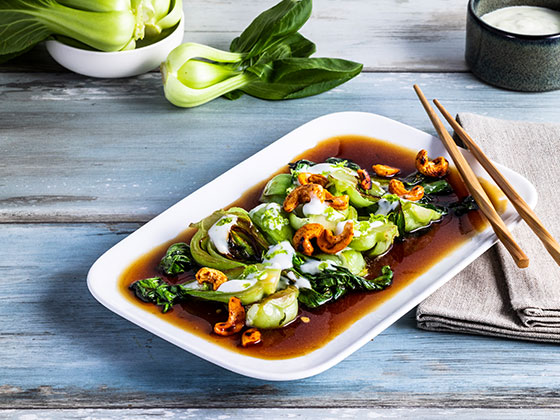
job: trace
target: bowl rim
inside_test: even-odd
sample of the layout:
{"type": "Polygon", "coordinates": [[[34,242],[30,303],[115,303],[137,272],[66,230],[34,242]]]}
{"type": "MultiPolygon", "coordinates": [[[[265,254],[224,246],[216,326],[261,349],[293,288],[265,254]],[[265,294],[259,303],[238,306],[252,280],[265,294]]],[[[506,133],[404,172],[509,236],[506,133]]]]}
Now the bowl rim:
{"type": "Polygon", "coordinates": [[[184,24],[185,16],[183,11],[180,19],[177,23],[175,29],[166,36],[158,41],[148,45],[138,48],[128,50],[112,51],[105,51],[91,50],[75,47],[64,43],[55,39],[49,39],[45,42],[55,44],[59,47],[64,48],[79,53],[84,53],[101,56],[109,57],[113,55],[119,55],[121,56],[125,54],[131,55],[140,52],[138,51],[145,52],[150,49],[157,48],[163,42],[167,40],[174,34],[179,30],[184,32],[184,24]]]}
{"type": "Polygon", "coordinates": [[[486,29],[499,35],[501,35],[507,38],[526,40],[532,41],[555,40],[560,39],[560,32],[555,33],[546,35],[536,35],[518,34],[502,30],[493,26],[488,24],[479,17],[474,10],[474,3],[482,0],[469,0],[468,7],[468,14],[480,25],[486,29]]]}

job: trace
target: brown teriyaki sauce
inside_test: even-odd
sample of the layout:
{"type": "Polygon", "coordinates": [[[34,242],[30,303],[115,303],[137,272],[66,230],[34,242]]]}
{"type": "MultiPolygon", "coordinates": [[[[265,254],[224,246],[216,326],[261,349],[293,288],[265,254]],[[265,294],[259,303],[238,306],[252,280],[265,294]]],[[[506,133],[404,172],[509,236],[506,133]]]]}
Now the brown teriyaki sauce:
{"type": "MultiPolygon", "coordinates": [[[[194,233],[193,229],[189,229],[173,240],[156,248],[140,258],[124,271],[120,278],[119,289],[128,299],[152,313],[190,332],[231,350],[255,357],[266,359],[283,359],[301,356],[321,347],[345,330],[354,322],[372,311],[379,305],[394,295],[485,226],[484,218],[476,211],[460,217],[448,215],[430,227],[409,235],[403,240],[396,240],[391,250],[383,256],[368,260],[369,277],[377,277],[383,265],[389,265],[394,272],[393,285],[380,292],[364,292],[347,294],[339,300],[310,311],[300,305],[299,316],[286,327],[273,330],[262,330],[263,343],[246,349],[240,346],[240,334],[229,337],[222,337],[213,333],[213,324],[227,320],[227,305],[193,298],[175,307],[164,315],[156,305],[140,302],[128,288],[131,283],[140,279],[163,275],[155,269],[170,244],[177,242],[189,242],[194,233]]],[[[400,168],[400,176],[405,176],[415,171],[415,156],[417,151],[400,147],[377,139],[352,135],[345,135],[324,140],[314,147],[291,160],[307,159],[318,163],[331,156],[352,160],[371,173],[371,164],[381,163],[400,168]]],[[[248,210],[259,204],[259,196],[268,180],[264,180],[246,192],[230,206],[242,207],[248,210]]],[[[466,196],[467,192],[456,171],[452,170],[447,178],[455,190],[454,194],[438,197],[439,203],[453,202],[466,196]]],[[[191,272],[172,278],[162,277],[172,284],[184,282],[195,274],[191,272]]],[[[499,201],[492,188],[488,188],[493,201],[499,201]]],[[[288,172],[287,164],[277,172],[288,172]]]]}

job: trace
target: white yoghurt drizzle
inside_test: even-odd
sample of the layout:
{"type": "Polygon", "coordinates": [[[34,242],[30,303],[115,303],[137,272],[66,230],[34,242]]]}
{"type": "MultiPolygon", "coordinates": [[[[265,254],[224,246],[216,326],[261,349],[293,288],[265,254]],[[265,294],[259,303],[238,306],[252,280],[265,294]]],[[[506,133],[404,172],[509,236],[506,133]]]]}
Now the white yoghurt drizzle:
{"type": "Polygon", "coordinates": [[[274,268],[285,270],[293,267],[293,258],[295,255],[295,251],[289,241],[283,241],[279,243],[270,247],[264,257],[263,263],[269,265],[274,268]]]}
{"type": "Polygon", "coordinates": [[[307,166],[302,169],[301,172],[305,172],[313,174],[320,174],[326,176],[335,171],[341,170],[346,172],[356,177],[358,176],[357,172],[352,169],[333,164],[327,163],[321,163],[311,166],[307,166]]]}
{"type": "Polygon", "coordinates": [[[290,271],[286,273],[286,277],[291,281],[292,281],[294,286],[299,289],[312,289],[311,283],[310,283],[308,279],[304,277],[299,275],[293,271],[290,271]]]}
{"type": "Polygon", "coordinates": [[[221,218],[208,230],[208,234],[210,239],[215,247],[219,253],[224,254],[229,254],[229,249],[228,244],[229,234],[233,225],[236,223],[238,217],[229,215],[221,218]]]}
{"type": "Polygon", "coordinates": [[[232,279],[222,284],[218,287],[217,291],[228,293],[232,293],[241,292],[255,285],[259,280],[263,280],[267,277],[267,273],[263,271],[256,271],[249,274],[243,279],[232,279]]]}
{"type": "Polygon", "coordinates": [[[335,265],[330,261],[312,260],[308,260],[300,266],[300,270],[304,273],[314,275],[327,270],[336,270],[335,265]]]}
{"type": "Polygon", "coordinates": [[[560,12],[549,8],[530,6],[513,6],[511,7],[504,7],[483,15],[481,19],[488,24],[494,27],[514,34],[529,35],[550,35],[560,33],[560,12]]]}
{"type": "MultiPolygon", "coordinates": [[[[307,165],[302,167],[297,173],[306,173],[324,175],[322,176],[328,177],[328,175],[335,171],[343,171],[355,177],[359,177],[356,171],[347,167],[343,167],[338,165],[327,163],[322,163],[311,166],[307,165]]],[[[296,184],[301,185],[299,181],[296,178],[296,184]]]]}
{"type": "Polygon", "coordinates": [[[216,291],[227,293],[234,293],[243,291],[255,285],[258,280],[257,278],[251,278],[249,277],[245,279],[233,279],[221,284],[216,291]]]}
{"type": "Polygon", "coordinates": [[[393,201],[389,201],[385,199],[382,198],[378,200],[377,205],[378,203],[378,208],[376,212],[375,211],[375,215],[386,215],[393,211],[397,208],[399,204],[399,200],[393,201]]]}
{"type": "Polygon", "coordinates": [[[323,203],[319,198],[312,194],[311,200],[302,207],[302,211],[305,216],[308,217],[311,215],[323,215],[329,206],[323,201],[323,203]]]}
{"type": "Polygon", "coordinates": [[[334,232],[335,235],[340,235],[343,231],[347,223],[349,223],[354,224],[352,220],[346,220],[337,223],[336,228],[334,232]]]}

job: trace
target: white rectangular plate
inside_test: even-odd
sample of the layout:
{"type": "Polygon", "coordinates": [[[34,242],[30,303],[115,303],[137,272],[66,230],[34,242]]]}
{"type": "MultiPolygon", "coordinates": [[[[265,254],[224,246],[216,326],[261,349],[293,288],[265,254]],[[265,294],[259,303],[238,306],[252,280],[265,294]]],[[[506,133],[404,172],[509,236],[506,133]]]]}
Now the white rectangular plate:
{"type": "MultiPolygon", "coordinates": [[[[241,194],[260,181],[268,178],[298,155],[330,137],[342,135],[360,135],[372,137],[416,150],[427,149],[430,156],[445,156],[450,159],[439,139],[411,127],[375,114],[355,112],[342,112],[323,116],[301,126],[185,198],[118,243],[98,259],[88,272],[88,287],[95,298],[109,309],[134,323],[168,341],[200,357],[237,373],[266,380],[291,380],[312,376],[332,367],[372,339],[467,266],[496,242],[496,237],[490,228],[476,235],[443,259],[405,288],[322,347],[304,356],[282,360],[263,360],[231,351],[190,333],[128,301],[118,289],[118,280],[122,272],[134,261],[157,246],[174,238],[188,227],[191,222],[196,222],[239,198],[241,194]]],[[[533,186],[522,176],[504,167],[496,165],[532,208],[536,205],[537,193],[533,186]]],[[[510,206],[502,217],[509,226],[516,224],[520,219],[510,206]]],[[[478,176],[488,177],[466,150],[464,154],[478,176]]]]}

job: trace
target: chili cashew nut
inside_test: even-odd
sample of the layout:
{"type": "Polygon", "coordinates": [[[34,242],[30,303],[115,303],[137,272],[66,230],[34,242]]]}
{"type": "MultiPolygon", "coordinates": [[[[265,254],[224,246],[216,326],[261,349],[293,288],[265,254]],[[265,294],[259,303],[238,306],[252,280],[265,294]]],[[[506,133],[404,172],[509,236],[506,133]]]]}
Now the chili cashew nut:
{"type": "Polygon", "coordinates": [[[329,191],[325,190],[324,192],[325,196],[325,200],[329,206],[335,209],[336,210],[343,210],[347,208],[349,204],[349,196],[345,195],[341,196],[336,196],[332,195],[329,191]]]}
{"type": "Polygon", "coordinates": [[[229,336],[235,334],[239,332],[244,328],[246,315],[245,310],[239,298],[235,297],[230,297],[228,305],[228,309],[229,313],[228,320],[225,322],[216,323],[214,326],[214,332],[219,335],[224,336],[229,336]]]}
{"type": "Polygon", "coordinates": [[[311,240],[315,239],[317,240],[323,233],[325,229],[321,224],[315,223],[310,223],[303,226],[297,230],[293,237],[293,241],[294,249],[308,256],[312,255],[314,251],[314,247],[311,240]]]}
{"type": "Polygon", "coordinates": [[[328,183],[328,179],[323,175],[319,174],[313,174],[304,172],[300,172],[298,176],[298,180],[301,185],[312,184],[317,184],[323,186],[321,187],[326,187],[328,183]]]}
{"type": "Polygon", "coordinates": [[[283,204],[283,209],[289,213],[296,209],[298,205],[310,202],[313,196],[314,197],[318,198],[322,203],[326,201],[328,205],[332,207],[336,210],[342,210],[348,207],[349,200],[348,196],[334,196],[320,185],[311,183],[309,184],[301,185],[288,194],[283,204]]]}
{"type": "Polygon", "coordinates": [[[407,190],[402,182],[398,180],[392,179],[389,184],[389,192],[398,196],[405,199],[412,201],[417,201],[421,199],[424,195],[424,189],[422,186],[418,185],[411,189],[412,190],[407,190]]]}
{"type": "Polygon", "coordinates": [[[372,165],[372,168],[375,173],[379,176],[388,178],[393,176],[399,173],[400,169],[386,165],[380,164],[374,164],[376,165],[372,165]]]}
{"type": "Polygon", "coordinates": [[[293,245],[296,250],[310,257],[315,250],[312,240],[315,239],[318,248],[323,252],[330,254],[335,254],[343,250],[349,245],[353,238],[353,223],[350,222],[345,224],[342,234],[336,235],[330,230],[324,228],[321,224],[315,223],[311,223],[303,226],[296,232],[293,238],[293,245]]]}
{"type": "Polygon", "coordinates": [[[343,232],[338,235],[333,234],[332,230],[325,229],[323,233],[317,240],[317,244],[320,249],[324,252],[330,254],[335,254],[343,250],[349,245],[353,238],[353,222],[347,222],[344,226],[343,232]]]}
{"type": "Polygon", "coordinates": [[[206,283],[211,283],[213,286],[213,290],[217,290],[220,286],[222,284],[228,281],[227,276],[222,272],[218,270],[207,267],[202,267],[204,268],[199,269],[195,276],[199,284],[206,283]]]}
{"type": "Polygon", "coordinates": [[[371,178],[367,171],[363,170],[364,169],[360,169],[357,171],[360,181],[360,186],[365,190],[370,190],[372,187],[372,183],[371,178]]]}
{"type": "Polygon", "coordinates": [[[241,339],[241,343],[243,347],[247,347],[256,345],[262,342],[262,336],[261,332],[257,329],[255,328],[251,328],[243,332],[241,339]]]}
{"type": "Polygon", "coordinates": [[[294,211],[299,204],[309,203],[314,195],[316,197],[324,203],[325,191],[321,185],[315,184],[306,184],[298,187],[289,193],[284,201],[283,205],[283,209],[288,213],[294,211]]]}
{"type": "Polygon", "coordinates": [[[422,148],[417,154],[415,163],[418,171],[423,175],[431,177],[440,178],[444,176],[448,173],[448,169],[449,165],[447,160],[441,156],[431,161],[428,157],[428,152],[422,148]]]}

